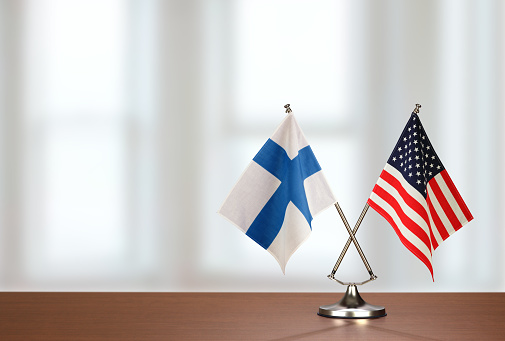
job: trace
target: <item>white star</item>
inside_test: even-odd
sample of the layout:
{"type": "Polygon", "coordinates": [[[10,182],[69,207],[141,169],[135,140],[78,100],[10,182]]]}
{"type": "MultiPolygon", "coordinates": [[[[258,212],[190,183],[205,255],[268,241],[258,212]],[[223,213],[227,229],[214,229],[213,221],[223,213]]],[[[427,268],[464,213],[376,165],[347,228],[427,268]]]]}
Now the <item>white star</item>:
{"type": "Polygon", "coordinates": [[[415,124],[414,123],[413,128],[416,128],[417,125],[415,124]]]}
{"type": "Polygon", "coordinates": [[[408,161],[411,161],[412,159],[413,158],[409,157],[408,161]]]}
{"type": "Polygon", "coordinates": [[[422,174],[419,172],[417,172],[416,175],[419,176],[422,174]]]}
{"type": "Polygon", "coordinates": [[[409,133],[411,130],[410,126],[408,129],[409,133]]]}
{"type": "Polygon", "coordinates": [[[403,141],[407,141],[407,140],[406,136],[403,140],[403,141]]]}
{"type": "Polygon", "coordinates": [[[399,158],[402,159],[404,157],[401,155],[399,155],[399,158]]]}
{"type": "Polygon", "coordinates": [[[408,165],[410,166],[407,168],[411,169],[412,167],[412,165],[408,165]]]}
{"type": "Polygon", "coordinates": [[[418,164],[417,163],[415,167],[418,168],[421,166],[418,164]]]}
{"type": "Polygon", "coordinates": [[[417,144],[419,142],[416,140],[414,140],[414,144],[417,144]]]}
{"type": "Polygon", "coordinates": [[[432,164],[434,163],[430,164],[430,168],[433,168],[434,164],[432,164]]]}
{"type": "Polygon", "coordinates": [[[440,169],[442,167],[439,165],[438,164],[437,169],[440,169]]]}
{"type": "Polygon", "coordinates": [[[417,132],[414,132],[413,135],[416,136],[417,134],[417,132]]]}
{"type": "Polygon", "coordinates": [[[417,184],[421,184],[421,181],[419,180],[416,181],[417,184]]]}
{"type": "Polygon", "coordinates": [[[432,172],[429,172],[428,175],[431,176],[432,176],[432,172]]]}
{"type": "Polygon", "coordinates": [[[401,151],[403,149],[400,147],[399,146],[398,151],[401,151]]]}
{"type": "Polygon", "coordinates": [[[396,157],[393,157],[392,160],[395,161],[396,161],[396,157]]]}
{"type": "Polygon", "coordinates": [[[435,159],[435,156],[433,154],[432,159],[435,159]]]}
{"type": "Polygon", "coordinates": [[[413,150],[416,152],[418,152],[419,149],[417,147],[413,150]]]}
{"type": "Polygon", "coordinates": [[[416,155],[415,158],[417,160],[419,160],[419,155],[416,155]]]}
{"type": "Polygon", "coordinates": [[[409,177],[412,177],[412,173],[409,173],[409,177]]]}
{"type": "Polygon", "coordinates": [[[429,150],[430,148],[430,146],[427,146],[426,149],[429,150]]]}

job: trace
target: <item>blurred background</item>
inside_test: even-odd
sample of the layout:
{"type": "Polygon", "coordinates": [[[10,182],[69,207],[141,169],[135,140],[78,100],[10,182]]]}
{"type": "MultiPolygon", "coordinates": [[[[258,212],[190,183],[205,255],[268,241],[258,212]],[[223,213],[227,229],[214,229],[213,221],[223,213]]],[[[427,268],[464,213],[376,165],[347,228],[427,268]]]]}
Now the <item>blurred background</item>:
{"type": "MultiPolygon", "coordinates": [[[[289,261],[284,276],[274,258],[216,212],[248,163],[285,116],[283,105],[289,103],[351,225],[355,222],[416,103],[422,104],[420,116],[433,145],[474,216],[474,220],[444,242],[433,255],[435,283],[426,267],[402,245],[393,230],[373,209],[368,211],[357,237],[378,279],[360,291],[505,291],[504,210],[505,127],[503,110],[505,105],[505,3],[500,0],[424,0],[412,1],[390,0],[234,0],[0,0],[0,290],[101,291],[345,291],[327,278],[348,236],[336,210],[329,208],[313,220],[313,233],[289,261]]],[[[362,281],[369,277],[353,245],[335,277],[347,281],[362,281]]]]}

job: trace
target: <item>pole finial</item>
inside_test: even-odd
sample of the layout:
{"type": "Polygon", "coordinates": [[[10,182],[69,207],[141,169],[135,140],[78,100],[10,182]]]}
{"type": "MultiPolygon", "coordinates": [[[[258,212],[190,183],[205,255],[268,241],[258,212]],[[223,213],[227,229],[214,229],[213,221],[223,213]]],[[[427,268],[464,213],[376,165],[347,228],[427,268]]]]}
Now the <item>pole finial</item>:
{"type": "Polygon", "coordinates": [[[416,106],[413,112],[417,114],[419,113],[419,108],[420,110],[421,106],[420,104],[416,104],[416,106]]]}
{"type": "Polygon", "coordinates": [[[290,104],[287,104],[283,107],[287,110],[284,112],[288,113],[291,113],[292,111],[290,107],[290,104]]]}

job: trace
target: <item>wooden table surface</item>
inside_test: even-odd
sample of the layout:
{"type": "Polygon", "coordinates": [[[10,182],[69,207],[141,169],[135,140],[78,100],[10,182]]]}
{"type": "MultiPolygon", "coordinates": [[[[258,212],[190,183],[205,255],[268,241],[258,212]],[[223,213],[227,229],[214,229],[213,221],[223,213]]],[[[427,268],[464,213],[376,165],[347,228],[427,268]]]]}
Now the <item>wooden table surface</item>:
{"type": "Polygon", "coordinates": [[[142,293],[2,292],[0,296],[0,340],[66,340],[245,340],[505,340],[505,293],[360,293],[367,303],[386,306],[387,317],[374,319],[358,320],[325,318],[317,315],[319,306],[334,303],[342,298],[343,293],[142,293]]]}

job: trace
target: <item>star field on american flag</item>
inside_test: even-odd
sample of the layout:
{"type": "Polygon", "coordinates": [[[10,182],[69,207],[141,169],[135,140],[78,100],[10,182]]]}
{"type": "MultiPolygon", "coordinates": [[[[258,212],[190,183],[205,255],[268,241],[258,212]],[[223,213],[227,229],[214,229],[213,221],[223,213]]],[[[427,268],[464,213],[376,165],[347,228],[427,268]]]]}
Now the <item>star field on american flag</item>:
{"type": "Polygon", "coordinates": [[[436,175],[445,169],[427,136],[417,114],[413,113],[387,162],[392,166],[398,170],[409,183],[411,185],[426,198],[427,194],[426,184],[436,175]]]}

